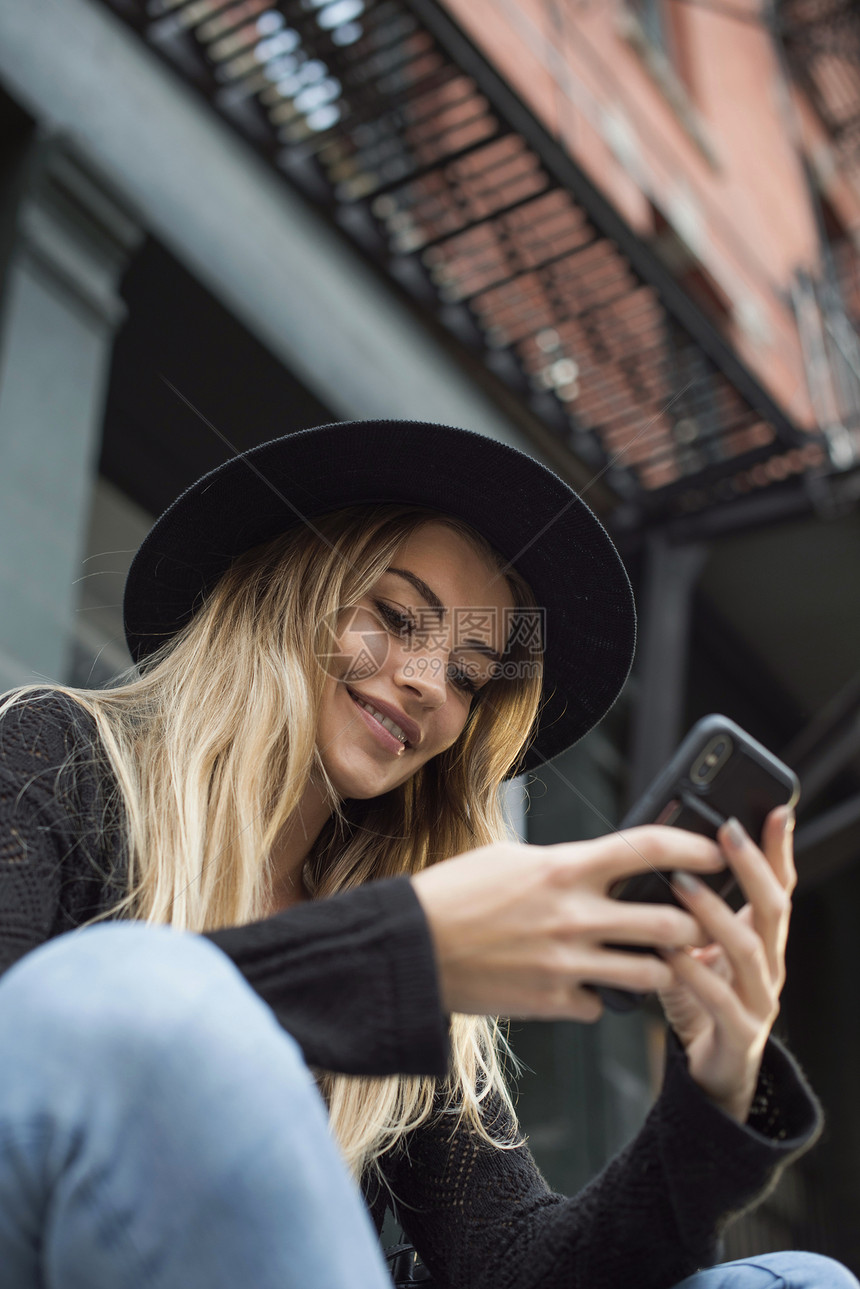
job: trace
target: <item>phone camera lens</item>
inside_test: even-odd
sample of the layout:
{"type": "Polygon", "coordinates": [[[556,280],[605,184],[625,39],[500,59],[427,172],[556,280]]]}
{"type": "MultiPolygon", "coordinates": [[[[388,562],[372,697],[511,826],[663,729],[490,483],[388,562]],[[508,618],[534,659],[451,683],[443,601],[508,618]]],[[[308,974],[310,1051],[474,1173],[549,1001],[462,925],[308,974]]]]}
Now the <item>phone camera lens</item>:
{"type": "Polygon", "coordinates": [[[690,772],[690,778],[693,783],[703,787],[715,778],[731,751],[731,741],[725,737],[718,737],[705,748],[690,772]]]}

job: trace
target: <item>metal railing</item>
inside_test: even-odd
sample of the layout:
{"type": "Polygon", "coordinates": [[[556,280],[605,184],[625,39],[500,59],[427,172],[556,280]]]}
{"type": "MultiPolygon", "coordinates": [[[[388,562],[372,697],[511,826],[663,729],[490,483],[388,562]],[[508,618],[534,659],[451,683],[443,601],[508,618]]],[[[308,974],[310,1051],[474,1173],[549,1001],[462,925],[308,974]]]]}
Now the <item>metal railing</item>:
{"type": "Polygon", "coordinates": [[[780,0],[777,9],[778,24],[788,59],[794,74],[806,90],[829,133],[840,165],[856,173],[860,168],[860,11],[855,0],[780,0]]]}

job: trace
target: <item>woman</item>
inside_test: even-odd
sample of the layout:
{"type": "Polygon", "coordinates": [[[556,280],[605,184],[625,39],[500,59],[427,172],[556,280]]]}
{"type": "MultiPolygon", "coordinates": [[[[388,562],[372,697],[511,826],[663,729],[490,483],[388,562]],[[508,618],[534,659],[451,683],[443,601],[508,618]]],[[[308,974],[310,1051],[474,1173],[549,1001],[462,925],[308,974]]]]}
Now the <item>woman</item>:
{"type": "Polygon", "coordinates": [[[508,841],[499,785],[570,746],[611,707],[630,669],[635,625],[629,583],[608,536],[574,492],[531,458],[470,432],[406,421],[324,426],[276,440],[224,465],[191,487],[156,524],[131,565],[125,600],[127,640],[139,670],[102,692],[31,687],[10,696],[0,721],[0,954],[0,1264],[8,1287],[231,1286],[377,1289],[389,1282],[373,1228],[393,1206],[440,1289],[571,1287],[755,1284],[857,1285],[839,1264],[803,1253],[695,1274],[717,1258],[717,1236],[729,1217],[756,1200],[821,1131],[820,1109],[792,1059],[769,1034],[778,1009],[792,885],[791,820],[774,811],[760,845],[725,826],[719,842],[662,827],[539,849],[508,841]],[[579,1197],[550,1195],[517,1131],[494,1015],[598,1019],[597,984],[660,991],[671,1026],[664,1088],[640,1134],[579,1197]],[[687,873],[675,881],[688,907],[621,905],[606,896],[616,877],[653,867],[687,873]],[[749,902],[738,916],[689,875],[731,865],[749,902]],[[610,945],[643,944],[653,953],[626,953],[610,945]]]}

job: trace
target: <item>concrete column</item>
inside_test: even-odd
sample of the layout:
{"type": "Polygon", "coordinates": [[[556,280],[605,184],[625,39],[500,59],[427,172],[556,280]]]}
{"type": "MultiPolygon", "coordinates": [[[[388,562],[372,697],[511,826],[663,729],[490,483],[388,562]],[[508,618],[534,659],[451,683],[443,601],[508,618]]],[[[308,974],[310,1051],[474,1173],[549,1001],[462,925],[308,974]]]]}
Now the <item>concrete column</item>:
{"type": "Polygon", "coordinates": [[[708,556],[708,547],[703,543],[672,546],[659,532],[649,539],[646,552],[647,563],[644,593],[640,599],[640,625],[637,670],[639,695],[633,715],[632,761],[628,804],[632,806],[672,753],[682,733],[683,712],[693,593],[708,556]]]}
{"type": "Polygon", "coordinates": [[[141,231],[96,173],[60,138],[34,138],[11,222],[13,231],[0,314],[0,688],[43,678],[62,680],[66,673],[72,619],[92,486],[97,467],[104,399],[113,335],[125,311],[116,289],[129,254],[140,243],[141,231]]]}

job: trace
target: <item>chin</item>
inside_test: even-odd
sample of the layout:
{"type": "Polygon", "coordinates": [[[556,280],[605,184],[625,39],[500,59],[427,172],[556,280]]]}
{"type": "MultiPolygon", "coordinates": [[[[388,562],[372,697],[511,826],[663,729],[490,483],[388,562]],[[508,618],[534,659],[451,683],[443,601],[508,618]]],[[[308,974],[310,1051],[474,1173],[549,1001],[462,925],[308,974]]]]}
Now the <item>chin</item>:
{"type": "Polygon", "coordinates": [[[356,774],[354,767],[341,769],[333,766],[326,766],[326,770],[341,799],[367,800],[379,796],[396,788],[410,776],[414,769],[407,776],[368,771],[366,775],[356,774]]]}

